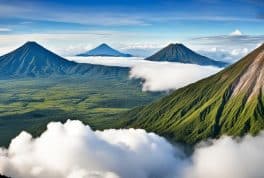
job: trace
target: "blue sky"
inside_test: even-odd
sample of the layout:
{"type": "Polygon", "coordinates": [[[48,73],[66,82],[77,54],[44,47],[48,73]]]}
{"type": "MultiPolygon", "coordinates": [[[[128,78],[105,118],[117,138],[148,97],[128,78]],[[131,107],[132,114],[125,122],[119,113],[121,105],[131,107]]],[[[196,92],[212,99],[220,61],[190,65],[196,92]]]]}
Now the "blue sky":
{"type": "MultiPolygon", "coordinates": [[[[221,36],[226,38],[237,29],[241,33],[238,42],[241,42],[242,35],[248,40],[255,39],[250,45],[245,44],[244,48],[251,48],[259,43],[263,42],[264,22],[264,1],[260,0],[192,0],[188,1],[166,0],[99,0],[95,1],[91,0],[87,1],[79,0],[15,0],[0,0],[0,52],[19,45],[21,42],[29,40],[35,40],[50,46],[53,49],[63,53],[62,49],[76,48],[76,52],[90,48],[95,46],[101,42],[107,42],[119,48],[159,48],[171,42],[181,42],[201,50],[209,47],[203,42],[208,36],[211,41],[215,40],[213,45],[211,44],[210,48],[219,48],[230,44],[217,44],[217,37],[221,36]]],[[[237,39],[232,36],[228,43],[237,39]]]]}

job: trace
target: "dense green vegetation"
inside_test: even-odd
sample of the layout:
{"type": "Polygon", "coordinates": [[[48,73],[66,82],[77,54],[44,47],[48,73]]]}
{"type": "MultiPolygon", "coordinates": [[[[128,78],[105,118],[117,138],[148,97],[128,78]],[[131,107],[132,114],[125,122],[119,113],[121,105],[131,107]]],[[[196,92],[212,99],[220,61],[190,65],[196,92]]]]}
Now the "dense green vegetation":
{"type": "Polygon", "coordinates": [[[201,140],[209,138],[216,138],[224,134],[236,136],[240,136],[247,133],[256,134],[264,128],[264,94],[263,96],[264,84],[263,80],[264,72],[264,45],[263,45],[235,64],[229,67],[217,74],[213,76],[175,91],[170,95],[158,101],[144,107],[140,107],[121,115],[115,122],[116,127],[126,127],[143,128],[148,131],[152,131],[171,139],[174,141],[178,141],[190,144],[193,144],[201,140]],[[237,92],[235,90],[240,85],[244,87],[237,92]]]}
{"type": "Polygon", "coordinates": [[[20,79],[0,80],[0,145],[6,145],[9,143],[10,139],[17,135],[21,130],[26,130],[34,134],[39,133],[45,129],[46,124],[50,121],[64,121],[68,119],[77,119],[81,120],[85,123],[97,128],[107,128],[110,122],[105,122],[110,118],[118,113],[126,111],[136,106],[143,105],[152,101],[162,95],[159,93],[151,93],[141,92],[141,88],[138,81],[128,80],[125,76],[117,78],[113,77],[98,77],[76,76],[75,77],[63,76],[64,77],[48,78],[28,78],[20,79]]]}
{"type": "Polygon", "coordinates": [[[22,46],[15,50],[5,55],[0,57],[0,140],[0,146],[3,145],[7,146],[11,139],[17,135],[20,131],[25,130],[30,132],[34,135],[40,134],[44,130],[47,123],[51,121],[65,121],[68,119],[79,119],[97,129],[104,128],[108,128],[112,122],[107,122],[112,116],[125,111],[133,107],[145,104],[160,96],[160,93],[152,94],[141,92],[141,86],[139,86],[139,81],[134,81],[128,80],[128,68],[76,63],[65,59],[46,49],[35,42],[27,42],[22,46]]]}
{"type": "Polygon", "coordinates": [[[18,49],[0,58],[1,77],[0,84],[0,145],[7,145],[13,137],[17,135],[21,130],[27,130],[35,135],[39,134],[44,130],[47,123],[51,121],[65,121],[69,119],[78,119],[96,129],[132,127],[141,128],[158,133],[174,141],[178,141],[192,145],[197,142],[210,137],[215,138],[225,134],[239,136],[247,133],[256,134],[264,128],[264,44],[259,48],[238,62],[215,75],[180,89],[165,97],[147,106],[142,106],[161,96],[161,93],[147,93],[141,92],[140,82],[128,80],[128,69],[126,68],[84,64],[80,64],[68,61],[47,50],[34,42],[29,42],[18,49]]]}

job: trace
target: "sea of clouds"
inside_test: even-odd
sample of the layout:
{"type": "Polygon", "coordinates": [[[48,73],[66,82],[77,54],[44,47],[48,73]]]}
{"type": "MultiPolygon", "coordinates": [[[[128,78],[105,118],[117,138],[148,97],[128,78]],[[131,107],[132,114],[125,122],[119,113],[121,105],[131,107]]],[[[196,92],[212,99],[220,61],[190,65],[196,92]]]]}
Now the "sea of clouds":
{"type": "Polygon", "coordinates": [[[206,178],[254,178],[263,177],[264,173],[263,165],[264,161],[263,149],[264,147],[264,132],[255,137],[248,136],[238,139],[233,139],[229,137],[223,137],[217,140],[213,140],[199,144],[191,156],[186,156],[180,148],[171,144],[163,138],[153,133],[148,133],[141,129],[113,129],[101,131],[94,131],[88,126],[86,126],[79,121],[68,121],[64,124],[57,122],[51,122],[48,126],[46,131],[36,138],[25,132],[21,132],[17,137],[13,139],[9,147],[0,149],[0,173],[15,178],[111,178],[206,178]]]}
{"type": "Polygon", "coordinates": [[[75,61],[81,63],[98,64],[102,65],[111,66],[127,67],[131,68],[130,73],[130,78],[142,79],[143,83],[142,88],[145,91],[163,91],[174,90],[195,82],[201,79],[209,76],[216,73],[222,69],[217,67],[209,66],[203,66],[192,64],[187,64],[171,62],[156,62],[144,60],[138,57],[127,58],[123,57],[66,57],[67,59],[75,61]]]}

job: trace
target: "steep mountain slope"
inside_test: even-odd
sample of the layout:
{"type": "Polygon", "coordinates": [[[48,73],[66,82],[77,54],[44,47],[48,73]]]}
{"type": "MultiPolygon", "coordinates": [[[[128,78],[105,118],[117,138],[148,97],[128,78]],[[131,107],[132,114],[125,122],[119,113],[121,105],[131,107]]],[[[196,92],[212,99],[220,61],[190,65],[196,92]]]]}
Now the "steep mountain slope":
{"type": "Polygon", "coordinates": [[[74,74],[89,75],[96,75],[94,76],[103,75],[117,75],[120,73],[127,73],[129,69],[123,68],[113,67],[109,67],[97,65],[87,64],[81,64],[70,61],[67,60],[46,49],[35,42],[27,42],[22,46],[15,50],[5,55],[0,57],[0,78],[19,77],[33,77],[44,76],[65,75],[69,74],[70,75],[74,74]]]}
{"type": "Polygon", "coordinates": [[[193,144],[199,141],[210,137],[215,138],[224,134],[236,136],[240,136],[247,133],[256,134],[264,128],[264,44],[246,56],[236,63],[230,66],[224,70],[212,76],[185,87],[177,90],[170,95],[154,103],[147,106],[135,109],[121,116],[121,127],[128,127],[143,128],[149,131],[153,131],[160,134],[168,137],[175,141],[179,141],[190,144],[193,144]]]}
{"type": "Polygon", "coordinates": [[[166,47],[162,49],[153,55],[147,58],[146,59],[146,60],[155,61],[164,61],[175,62],[186,63],[202,65],[210,65],[219,67],[223,67],[227,65],[227,63],[219,61],[216,61],[209,58],[196,53],[188,48],[182,44],[171,44],[166,47]]]}
{"type": "Polygon", "coordinates": [[[108,45],[104,43],[95,48],[87,52],[77,55],[78,56],[105,56],[122,57],[132,57],[132,55],[128,54],[122,53],[112,48],[108,45]]]}

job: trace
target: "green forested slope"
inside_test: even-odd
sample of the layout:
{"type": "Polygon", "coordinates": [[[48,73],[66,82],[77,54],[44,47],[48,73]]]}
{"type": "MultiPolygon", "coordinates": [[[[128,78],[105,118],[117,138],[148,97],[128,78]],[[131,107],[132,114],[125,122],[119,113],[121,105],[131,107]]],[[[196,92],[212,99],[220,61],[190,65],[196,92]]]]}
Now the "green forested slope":
{"type": "Polygon", "coordinates": [[[263,45],[236,63],[213,76],[177,90],[170,95],[156,102],[144,107],[135,109],[125,113],[116,121],[120,121],[117,125],[120,127],[128,127],[143,128],[149,131],[152,131],[165,136],[175,141],[179,141],[190,144],[193,144],[201,140],[211,137],[215,138],[225,134],[239,136],[246,133],[257,134],[260,130],[264,128],[264,65],[264,45],[263,45]]]}

